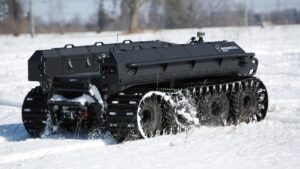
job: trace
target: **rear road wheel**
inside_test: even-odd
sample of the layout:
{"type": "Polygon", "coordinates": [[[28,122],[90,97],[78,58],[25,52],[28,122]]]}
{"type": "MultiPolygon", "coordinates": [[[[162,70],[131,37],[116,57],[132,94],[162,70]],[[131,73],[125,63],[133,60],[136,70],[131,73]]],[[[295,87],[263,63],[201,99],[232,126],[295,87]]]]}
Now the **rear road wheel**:
{"type": "Polygon", "coordinates": [[[198,114],[199,120],[201,125],[218,126],[223,126],[227,124],[227,122],[229,115],[229,108],[230,108],[228,99],[225,93],[221,92],[222,93],[208,94],[205,95],[201,98],[200,99],[198,109],[198,114]]]}

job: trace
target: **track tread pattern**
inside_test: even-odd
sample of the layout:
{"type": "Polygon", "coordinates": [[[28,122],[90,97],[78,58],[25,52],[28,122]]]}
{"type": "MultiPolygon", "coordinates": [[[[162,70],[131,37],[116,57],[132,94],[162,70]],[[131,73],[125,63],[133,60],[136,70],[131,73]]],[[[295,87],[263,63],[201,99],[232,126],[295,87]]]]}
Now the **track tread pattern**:
{"type": "MultiPolygon", "coordinates": [[[[137,120],[136,120],[138,105],[144,94],[150,91],[158,91],[165,92],[170,95],[179,91],[183,91],[187,94],[191,95],[195,99],[197,104],[205,104],[200,100],[206,95],[212,95],[216,93],[223,93],[227,96],[230,103],[230,114],[227,120],[228,120],[226,124],[232,124],[236,121],[234,112],[239,111],[239,108],[235,101],[238,93],[244,89],[254,87],[258,87],[262,89],[265,96],[263,100],[259,102],[262,108],[259,109],[262,115],[258,121],[262,120],[265,116],[267,111],[268,102],[268,98],[266,89],[264,85],[258,78],[252,77],[243,77],[245,78],[233,79],[224,79],[207,83],[200,82],[191,84],[184,88],[176,88],[168,89],[170,88],[142,89],[137,88],[130,90],[130,89],[119,95],[109,98],[108,103],[108,109],[106,117],[107,126],[109,131],[117,138],[125,139],[133,137],[136,138],[140,138],[140,136],[137,127],[137,120]],[[133,101],[137,104],[130,104],[130,101],[133,101]],[[130,111],[130,117],[125,115],[130,111]],[[112,105],[113,101],[117,101],[117,104],[113,104],[112,105]],[[109,114],[113,111],[113,115],[109,114]]],[[[178,125],[174,124],[174,113],[166,113],[165,116],[165,123],[163,124],[169,125],[169,128],[178,127],[178,125]]]]}

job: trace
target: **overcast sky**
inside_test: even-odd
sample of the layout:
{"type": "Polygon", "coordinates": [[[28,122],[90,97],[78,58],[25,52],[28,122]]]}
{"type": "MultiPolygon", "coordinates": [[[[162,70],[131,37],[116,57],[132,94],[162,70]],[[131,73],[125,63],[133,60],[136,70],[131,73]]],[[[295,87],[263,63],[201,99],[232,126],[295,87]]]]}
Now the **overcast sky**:
{"type": "MultiPolygon", "coordinates": [[[[98,5],[99,0],[33,0],[34,4],[33,8],[35,16],[41,17],[43,21],[56,20],[64,21],[68,22],[69,21],[77,16],[83,22],[88,21],[91,17],[95,17],[96,12],[98,5]]],[[[250,9],[251,7],[254,11],[259,12],[275,10],[280,7],[282,9],[295,7],[300,9],[300,0],[248,0],[249,5],[250,9]]],[[[114,7],[111,5],[112,0],[103,0],[111,3],[106,5],[106,9],[110,9],[114,7]]],[[[24,4],[26,5],[26,9],[28,9],[28,0],[23,0],[24,4]]],[[[242,2],[245,0],[236,0],[242,2]]]]}

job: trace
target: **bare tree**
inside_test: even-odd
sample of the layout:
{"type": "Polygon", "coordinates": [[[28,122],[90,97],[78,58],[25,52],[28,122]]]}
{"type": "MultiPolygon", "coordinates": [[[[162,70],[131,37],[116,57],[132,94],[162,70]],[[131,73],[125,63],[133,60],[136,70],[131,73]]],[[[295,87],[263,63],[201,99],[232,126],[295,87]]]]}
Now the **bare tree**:
{"type": "Polygon", "coordinates": [[[4,12],[5,12],[3,16],[4,16],[3,20],[8,27],[6,31],[12,32],[13,34],[17,36],[18,35],[22,32],[24,28],[22,25],[22,21],[24,20],[23,13],[23,7],[21,3],[17,0],[9,0],[5,1],[2,1],[2,5],[4,5],[4,12]]]}
{"type": "Polygon", "coordinates": [[[216,11],[220,9],[220,8],[224,2],[223,0],[214,0],[212,1],[206,1],[209,12],[210,21],[210,25],[208,26],[215,26],[216,22],[215,24],[216,15],[216,11]]]}
{"type": "Polygon", "coordinates": [[[105,10],[104,8],[104,4],[103,0],[100,0],[99,5],[97,17],[98,18],[97,22],[99,30],[98,28],[97,32],[103,31],[106,27],[108,27],[113,21],[114,20],[110,17],[109,16],[105,10]]]}
{"type": "Polygon", "coordinates": [[[4,19],[8,14],[7,0],[0,0],[0,21],[3,21],[4,19]]]}
{"type": "MultiPolygon", "coordinates": [[[[62,1],[58,0],[50,0],[49,4],[48,5],[48,16],[49,28],[49,32],[55,32],[64,33],[64,29],[65,23],[64,25],[64,20],[60,19],[60,18],[63,14],[63,5],[62,1]]],[[[75,16],[75,18],[77,17],[79,16],[75,16]]]]}
{"type": "Polygon", "coordinates": [[[165,0],[164,4],[164,8],[166,17],[166,27],[169,28],[177,28],[184,27],[187,21],[187,13],[185,9],[184,8],[184,0],[165,0]]]}
{"type": "Polygon", "coordinates": [[[185,0],[185,5],[184,3],[185,8],[184,8],[186,16],[186,18],[185,16],[187,22],[185,22],[185,27],[201,27],[207,25],[207,16],[208,16],[205,8],[204,1],[206,0],[185,0]]]}
{"type": "Polygon", "coordinates": [[[139,14],[141,6],[149,0],[122,0],[121,5],[121,12],[122,12],[121,16],[121,20],[123,20],[123,23],[124,25],[125,23],[126,25],[127,29],[130,33],[138,31],[139,27],[139,14]],[[128,24],[127,25],[126,23],[128,22],[128,24]],[[125,22],[124,24],[124,20],[125,22]]]}
{"type": "Polygon", "coordinates": [[[148,26],[151,28],[157,29],[157,28],[161,26],[160,23],[160,17],[158,13],[159,3],[159,1],[155,0],[150,0],[150,4],[148,16],[148,22],[149,22],[148,26]]]}

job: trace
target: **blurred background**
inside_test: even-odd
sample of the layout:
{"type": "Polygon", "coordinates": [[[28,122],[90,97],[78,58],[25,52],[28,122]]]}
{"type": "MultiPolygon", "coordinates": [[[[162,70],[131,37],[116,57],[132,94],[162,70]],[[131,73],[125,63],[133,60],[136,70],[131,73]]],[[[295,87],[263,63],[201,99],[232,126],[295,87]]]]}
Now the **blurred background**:
{"type": "Polygon", "coordinates": [[[237,169],[242,168],[299,169],[300,163],[300,82],[300,0],[0,0],[0,168],[35,168],[52,169],[54,163],[56,168],[132,168],[196,168],[209,168],[237,169]],[[129,39],[135,41],[158,40],[184,44],[199,31],[206,33],[205,41],[218,41],[223,40],[234,41],[247,52],[254,52],[259,61],[259,66],[256,76],[264,82],[268,89],[269,95],[269,108],[266,120],[259,123],[214,128],[202,127],[188,134],[157,138],[113,146],[106,146],[106,141],[94,140],[65,139],[62,137],[58,139],[31,139],[23,127],[21,112],[24,99],[28,92],[40,83],[28,81],[28,60],[35,51],[60,47],[71,43],[76,46],[91,45],[97,42],[114,43],[129,39]]]}
{"type": "Polygon", "coordinates": [[[33,36],[36,34],[47,33],[58,33],[63,34],[69,32],[91,32],[114,31],[123,31],[129,33],[142,31],[146,29],[157,30],[163,29],[184,28],[220,27],[235,26],[258,26],[292,24],[300,24],[300,0],[83,0],[0,0],[0,34],[12,34],[16,36],[29,33],[33,36]]]}

